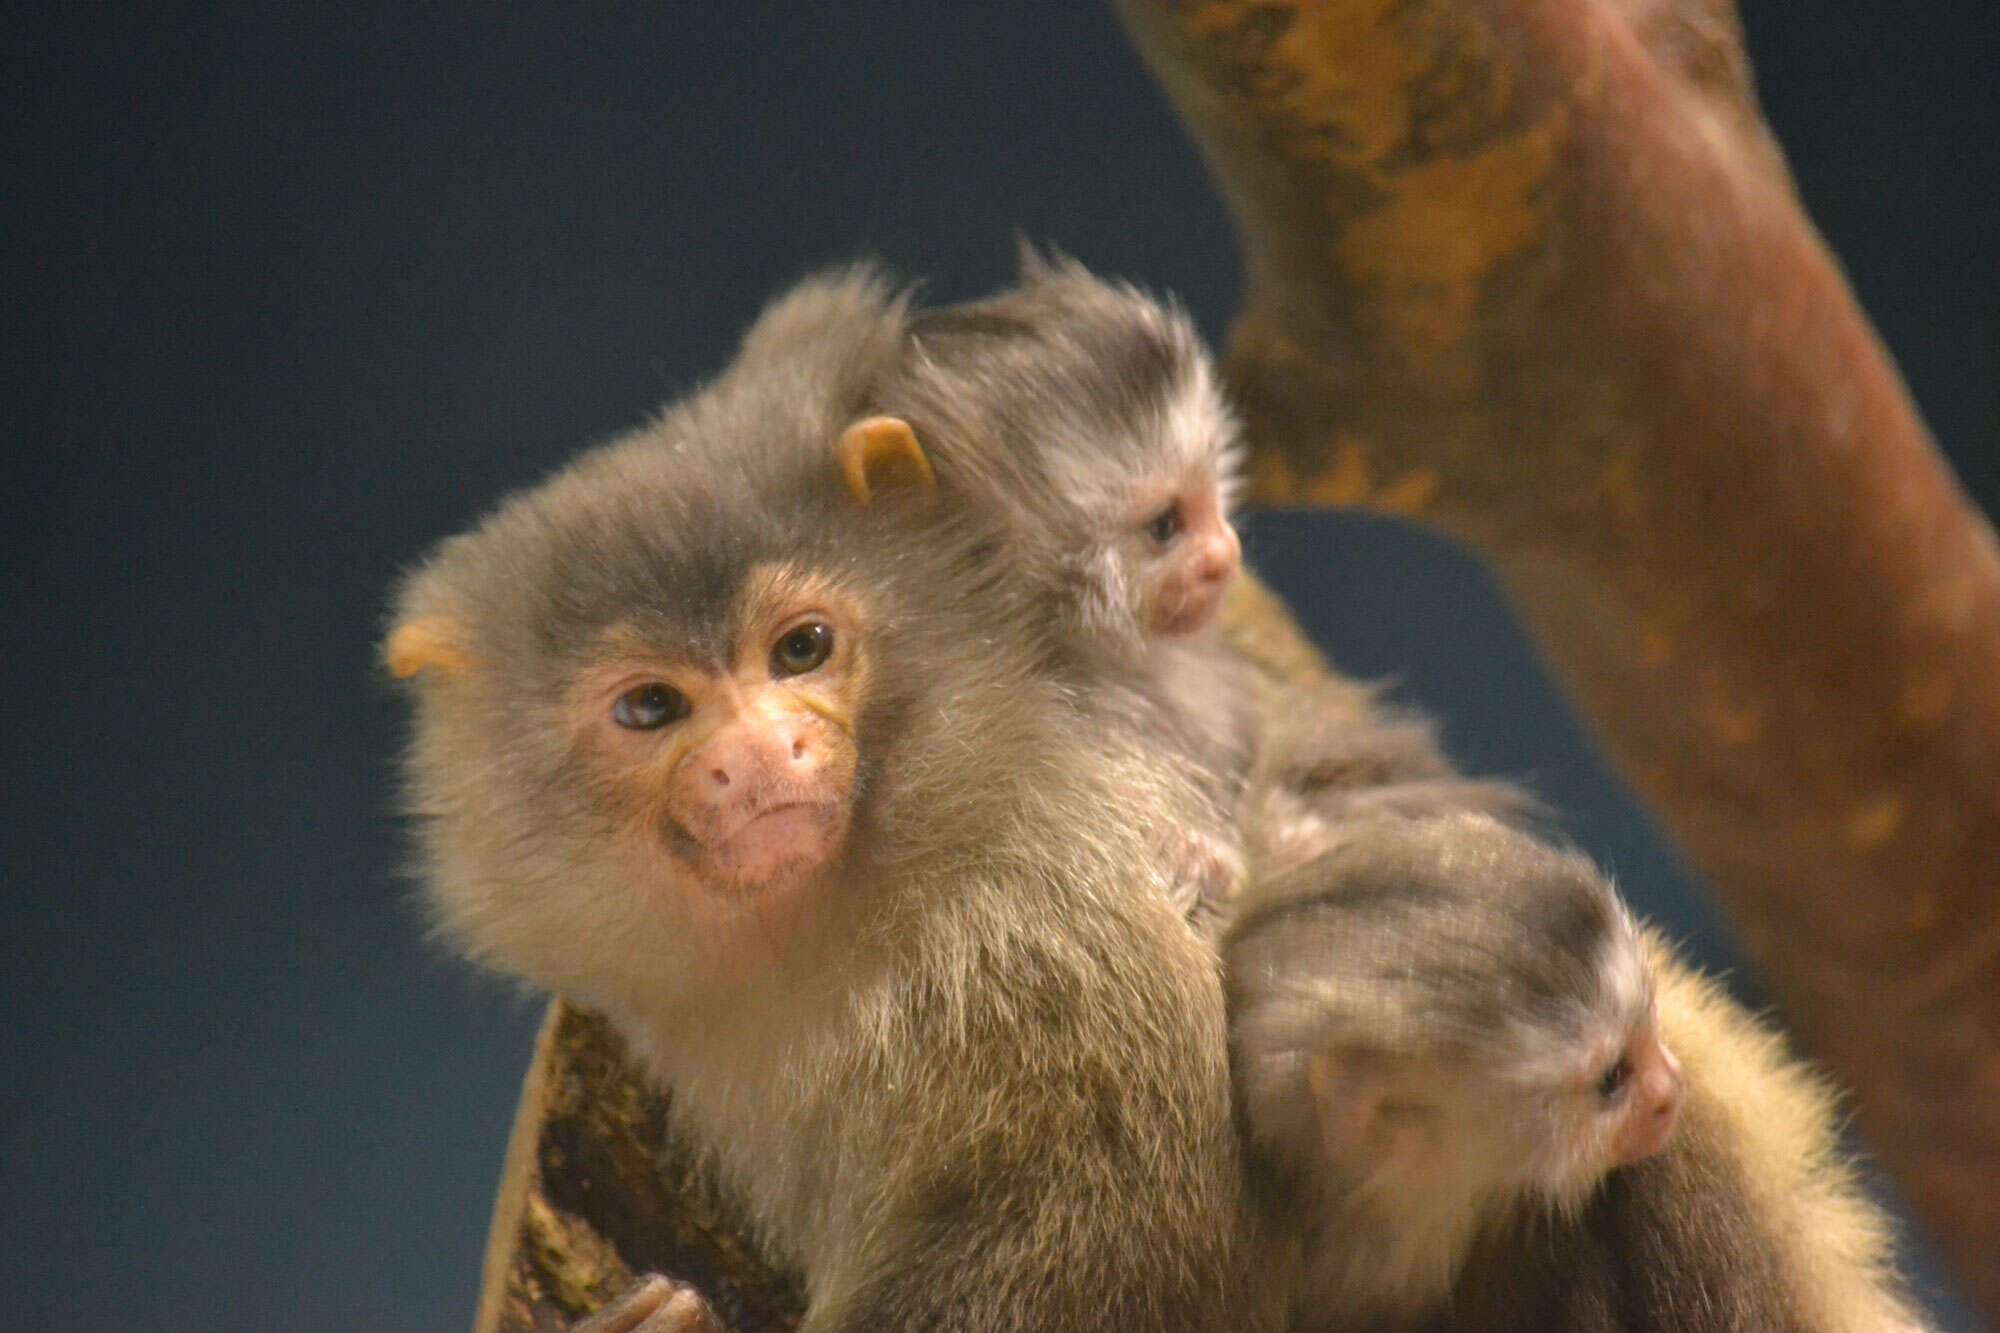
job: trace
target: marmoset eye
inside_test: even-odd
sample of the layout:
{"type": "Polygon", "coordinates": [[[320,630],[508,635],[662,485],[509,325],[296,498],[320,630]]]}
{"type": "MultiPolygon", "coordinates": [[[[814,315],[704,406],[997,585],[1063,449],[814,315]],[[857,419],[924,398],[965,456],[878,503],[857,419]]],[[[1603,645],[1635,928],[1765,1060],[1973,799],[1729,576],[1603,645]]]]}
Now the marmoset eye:
{"type": "Polygon", "coordinates": [[[614,721],[620,726],[635,730],[652,730],[668,725],[686,716],[690,710],[689,701],[682,692],[661,682],[652,682],[626,691],[616,699],[612,712],[614,721]]]}
{"type": "Polygon", "coordinates": [[[782,636],[772,648],[771,667],[774,675],[796,675],[808,673],[823,664],[831,654],[834,640],[831,626],[815,621],[799,625],[782,636]]]}

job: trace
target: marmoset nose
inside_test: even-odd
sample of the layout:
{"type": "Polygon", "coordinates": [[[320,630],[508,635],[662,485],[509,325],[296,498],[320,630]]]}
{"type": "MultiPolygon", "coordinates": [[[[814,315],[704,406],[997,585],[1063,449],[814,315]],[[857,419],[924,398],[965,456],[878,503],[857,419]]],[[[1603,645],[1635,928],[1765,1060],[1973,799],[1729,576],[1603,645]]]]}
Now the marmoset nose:
{"type": "Polygon", "coordinates": [[[1239,565],[1241,553],[1240,541],[1232,528],[1224,523],[1218,530],[1207,535],[1197,553],[1195,563],[1196,576],[1203,584],[1225,581],[1231,577],[1239,565]]]}
{"type": "Polygon", "coordinates": [[[1626,1122],[1620,1133],[1616,1156],[1620,1165],[1640,1161],[1660,1150],[1671,1137],[1684,1097],[1684,1083],[1679,1062],[1655,1035],[1649,1033],[1635,1040],[1627,1055],[1633,1069],[1627,1093],[1626,1122]]]}
{"type": "Polygon", "coordinates": [[[810,728],[801,720],[787,719],[758,727],[744,726],[716,739],[703,757],[708,785],[717,795],[744,782],[780,780],[811,775],[818,761],[811,744],[810,728]]]}

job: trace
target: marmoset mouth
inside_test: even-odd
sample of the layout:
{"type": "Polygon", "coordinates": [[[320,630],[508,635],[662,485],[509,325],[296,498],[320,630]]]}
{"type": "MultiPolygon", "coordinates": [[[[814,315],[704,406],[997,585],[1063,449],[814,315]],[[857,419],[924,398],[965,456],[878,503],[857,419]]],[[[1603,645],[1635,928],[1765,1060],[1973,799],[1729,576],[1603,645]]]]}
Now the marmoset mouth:
{"type": "Polygon", "coordinates": [[[844,840],[848,818],[846,803],[819,801],[791,801],[767,806],[737,824],[727,835],[697,842],[708,876],[730,886],[750,891],[777,886],[774,881],[787,880],[817,868],[836,856],[844,840]]]}

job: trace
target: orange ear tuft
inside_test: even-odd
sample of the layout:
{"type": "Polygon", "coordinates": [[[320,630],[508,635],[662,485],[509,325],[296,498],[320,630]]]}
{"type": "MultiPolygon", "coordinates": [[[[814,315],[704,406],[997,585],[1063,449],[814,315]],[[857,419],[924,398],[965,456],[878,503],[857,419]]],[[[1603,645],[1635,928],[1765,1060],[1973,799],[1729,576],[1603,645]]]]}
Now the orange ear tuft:
{"type": "Polygon", "coordinates": [[[458,645],[456,628],[449,620],[439,617],[428,617],[410,621],[398,626],[390,635],[384,647],[384,661],[393,675],[405,679],[426,668],[434,668],[453,673],[472,670],[479,664],[458,645]]]}
{"type": "Polygon", "coordinates": [[[935,487],[935,473],[908,423],[895,417],[870,417],[853,423],[840,435],[838,450],[842,474],[853,503],[866,504],[878,488],[908,485],[928,489],[935,487]]]}

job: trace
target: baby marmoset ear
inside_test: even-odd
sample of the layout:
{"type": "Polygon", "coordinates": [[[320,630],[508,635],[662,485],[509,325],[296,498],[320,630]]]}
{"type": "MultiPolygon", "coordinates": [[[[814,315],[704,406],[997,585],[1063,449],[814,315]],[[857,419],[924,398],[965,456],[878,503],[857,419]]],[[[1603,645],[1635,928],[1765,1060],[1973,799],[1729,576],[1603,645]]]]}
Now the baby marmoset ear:
{"type": "Polygon", "coordinates": [[[841,473],[851,500],[858,505],[867,503],[878,490],[906,487],[925,491],[936,488],[935,472],[909,424],[898,417],[880,416],[857,420],[843,432],[836,447],[841,473]]]}
{"type": "Polygon", "coordinates": [[[1319,1147],[1329,1161],[1355,1173],[1393,1165],[1404,1170],[1419,1164],[1432,1142],[1419,1104],[1400,1096],[1389,1062],[1369,1051],[1335,1047],[1312,1054],[1305,1069],[1319,1136],[1319,1147]]]}

